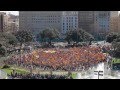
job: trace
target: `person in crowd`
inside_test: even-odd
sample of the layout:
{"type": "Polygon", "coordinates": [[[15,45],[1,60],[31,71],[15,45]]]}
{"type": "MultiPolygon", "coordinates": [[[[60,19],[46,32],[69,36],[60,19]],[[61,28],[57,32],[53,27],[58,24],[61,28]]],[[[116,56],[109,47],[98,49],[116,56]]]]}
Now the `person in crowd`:
{"type": "Polygon", "coordinates": [[[5,63],[13,65],[16,64],[14,65],[22,66],[26,68],[30,69],[31,65],[33,68],[33,69],[38,68],[42,68],[44,70],[57,70],[74,71],[79,70],[80,67],[84,67],[84,69],[88,69],[88,68],[96,65],[102,62],[105,62],[106,60],[106,55],[103,54],[102,49],[100,46],[84,46],[82,47],[75,47],[67,49],[60,49],[56,48],[50,49],[40,49],[36,50],[31,53],[28,53],[21,56],[23,57],[17,56],[13,56],[8,60],[5,61],[5,63]],[[46,51],[48,52],[45,52],[46,51]]]}

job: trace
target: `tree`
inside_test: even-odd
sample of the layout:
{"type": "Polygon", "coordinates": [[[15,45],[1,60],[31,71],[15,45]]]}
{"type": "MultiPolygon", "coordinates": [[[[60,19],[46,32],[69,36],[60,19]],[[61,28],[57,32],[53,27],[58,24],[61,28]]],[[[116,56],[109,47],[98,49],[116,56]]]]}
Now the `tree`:
{"type": "Polygon", "coordinates": [[[71,30],[66,33],[66,35],[65,40],[69,43],[72,41],[76,42],[76,43],[84,41],[90,41],[91,44],[91,42],[94,38],[92,35],[81,29],[77,29],[79,30],[71,30]]]}
{"type": "Polygon", "coordinates": [[[40,34],[39,34],[42,40],[42,41],[46,41],[50,44],[48,45],[51,45],[52,40],[56,38],[59,38],[59,34],[58,30],[54,29],[46,29],[42,31],[41,30],[40,34]]]}
{"type": "Polygon", "coordinates": [[[0,44],[0,47],[2,47],[2,44],[0,44]]]}
{"type": "Polygon", "coordinates": [[[6,37],[9,35],[5,35],[7,34],[2,32],[0,34],[0,41],[1,45],[7,45],[8,40],[7,39],[6,37]]]}
{"type": "Polygon", "coordinates": [[[113,40],[112,45],[114,49],[112,54],[114,55],[112,56],[119,57],[120,57],[120,36],[119,34],[117,38],[113,40]]]}
{"type": "Polygon", "coordinates": [[[94,40],[93,34],[92,36],[90,33],[89,33],[81,29],[82,30],[79,30],[83,39],[83,41],[89,41],[89,45],[91,45],[93,40],[94,40]]]}
{"type": "Polygon", "coordinates": [[[11,33],[7,33],[3,32],[5,33],[0,33],[0,42],[3,46],[8,47],[10,45],[14,45],[14,47],[17,43],[18,42],[16,37],[14,37],[16,36],[11,33]]]}
{"type": "Polygon", "coordinates": [[[76,41],[77,43],[78,39],[80,39],[79,35],[80,37],[79,33],[76,32],[78,31],[72,30],[71,30],[67,32],[66,35],[65,39],[68,43],[69,45],[71,41],[75,41],[74,42],[76,41]]]}
{"type": "Polygon", "coordinates": [[[68,31],[66,34],[65,40],[68,42],[69,45],[72,40],[71,36],[73,31],[68,31]]]}
{"type": "Polygon", "coordinates": [[[33,40],[33,36],[31,32],[27,31],[18,31],[15,35],[17,39],[21,44],[22,46],[23,43],[30,42],[33,40]]]}
{"type": "Polygon", "coordinates": [[[12,34],[9,34],[7,38],[8,40],[8,44],[13,45],[15,46],[18,42],[17,38],[12,34]]]}
{"type": "MultiPolygon", "coordinates": [[[[18,41],[20,42],[20,52],[22,48],[22,46],[24,43],[26,43],[26,42],[31,42],[33,40],[33,36],[31,32],[28,31],[19,31],[15,35],[18,41]]],[[[20,53],[21,53],[21,52],[20,53]]]]}
{"type": "Polygon", "coordinates": [[[116,38],[117,40],[118,34],[116,33],[111,33],[107,35],[106,38],[106,42],[112,43],[116,38]]]}
{"type": "Polygon", "coordinates": [[[0,43],[0,56],[5,56],[6,52],[6,49],[3,47],[2,46],[0,43]]]}

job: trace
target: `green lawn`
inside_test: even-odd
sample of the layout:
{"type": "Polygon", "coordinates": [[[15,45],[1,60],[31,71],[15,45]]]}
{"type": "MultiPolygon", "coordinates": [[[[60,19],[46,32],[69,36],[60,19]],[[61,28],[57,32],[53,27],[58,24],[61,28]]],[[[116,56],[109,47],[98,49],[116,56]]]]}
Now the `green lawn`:
{"type": "Polygon", "coordinates": [[[113,58],[112,63],[113,64],[115,64],[120,63],[120,58],[113,58]]]}
{"type": "Polygon", "coordinates": [[[76,79],[77,75],[77,73],[72,73],[72,78],[75,79],[76,79]]]}
{"type": "Polygon", "coordinates": [[[5,72],[10,75],[11,73],[12,71],[13,73],[13,69],[16,70],[17,73],[26,74],[24,73],[29,73],[29,72],[23,69],[19,69],[15,68],[17,69],[13,68],[8,68],[2,69],[1,67],[1,71],[2,70],[5,72]]]}

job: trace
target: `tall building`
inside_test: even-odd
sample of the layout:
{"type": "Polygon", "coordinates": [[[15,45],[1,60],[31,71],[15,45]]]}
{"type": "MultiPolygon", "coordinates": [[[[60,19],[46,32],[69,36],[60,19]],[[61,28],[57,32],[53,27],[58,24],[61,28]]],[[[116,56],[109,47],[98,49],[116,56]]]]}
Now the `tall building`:
{"type": "Polygon", "coordinates": [[[78,11],[78,16],[79,28],[81,28],[86,31],[90,33],[93,33],[94,25],[94,11],[78,11]]]}
{"type": "Polygon", "coordinates": [[[120,15],[119,13],[118,22],[118,31],[120,34],[120,15]]]}
{"type": "Polygon", "coordinates": [[[7,13],[1,12],[0,13],[0,32],[6,31],[5,30],[5,29],[7,26],[8,18],[6,14],[7,13]]]}
{"type": "Polygon", "coordinates": [[[65,34],[67,31],[72,30],[77,30],[78,28],[78,12],[76,11],[64,11],[62,15],[62,29],[61,27],[62,31],[62,34],[65,34]]]}
{"type": "Polygon", "coordinates": [[[119,16],[118,11],[113,11],[111,12],[110,25],[110,32],[118,32],[119,24],[118,26],[119,22],[119,16]]]}
{"type": "Polygon", "coordinates": [[[99,36],[105,38],[108,33],[111,32],[117,32],[118,30],[118,11],[95,11],[95,20],[94,18],[95,22],[95,32],[96,30],[95,34],[96,32],[98,37],[99,36]]]}
{"type": "Polygon", "coordinates": [[[66,30],[76,29],[78,26],[78,17],[77,12],[73,11],[26,11],[28,12],[24,11],[20,11],[19,14],[19,20],[20,20],[19,22],[20,30],[28,30],[32,31],[35,35],[37,34],[41,31],[47,28],[54,28],[58,30],[60,30],[58,31],[62,34],[64,34],[68,31],[66,30]]]}
{"type": "Polygon", "coordinates": [[[94,27],[95,30],[94,31],[95,35],[101,39],[104,39],[107,34],[110,30],[110,11],[95,11],[94,14],[94,19],[95,29],[94,27]]]}
{"type": "Polygon", "coordinates": [[[62,12],[58,11],[20,11],[19,14],[19,22],[20,30],[28,30],[32,31],[35,35],[37,34],[41,31],[47,28],[54,28],[59,30],[60,32],[61,30],[61,18],[62,12]]]}
{"type": "Polygon", "coordinates": [[[117,20],[118,15],[118,11],[81,11],[77,12],[80,14],[78,14],[79,28],[81,28],[92,34],[96,37],[101,37],[102,39],[105,38],[106,34],[108,34],[108,32],[117,30],[118,26],[118,18],[117,20]]]}
{"type": "Polygon", "coordinates": [[[13,14],[8,14],[8,26],[6,31],[10,32],[14,32],[13,33],[19,30],[19,16],[11,15],[13,14]]]}
{"type": "Polygon", "coordinates": [[[92,34],[96,37],[98,37],[105,38],[106,34],[107,34],[112,31],[117,31],[119,27],[118,22],[118,11],[20,11],[19,14],[19,22],[20,30],[28,30],[32,31],[35,35],[39,33],[41,31],[47,28],[54,28],[58,30],[61,34],[62,35],[63,35],[69,30],[81,28],[86,31],[92,34]]]}
{"type": "Polygon", "coordinates": [[[13,32],[19,30],[19,16],[11,15],[12,14],[7,14],[3,12],[0,12],[0,31],[3,32],[13,32]]]}

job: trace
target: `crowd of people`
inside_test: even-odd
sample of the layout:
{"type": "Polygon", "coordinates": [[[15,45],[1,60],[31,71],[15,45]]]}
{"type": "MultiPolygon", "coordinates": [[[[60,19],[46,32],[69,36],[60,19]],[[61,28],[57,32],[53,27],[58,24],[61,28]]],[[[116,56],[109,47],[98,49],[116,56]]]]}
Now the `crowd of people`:
{"type": "Polygon", "coordinates": [[[32,68],[37,68],[35,67],[43,68],[45,70],[60,70],[71,71],[75,71],[83,69],[88,69],[88,68],[96,65],[101,62],[106,62],[107,56],[102,52],[102,48],[97,46],[84,46],[82,47],[76,47],[64,49],[56,49],[58,48],[50,49],[40,49],[36,50],[31,53],[28,53],[21,56],[15,56],[15,55],[10,58],[8,59],[10,60],[6,60],[5,63],[7,64],[14,65],[12,64],[21,65],[25,67],[29,67],[29,69],[32,65],[32,68]]]}
{"type": "Polygon", "coordinates": [[[14,75],[12,72],[10,76],[9,74],[9,78],[14,79],[73,79],[73,78],[67,75],[53,75],[47,74],[43,75],[39,74],[30,74],[32,73],[27,74],[23,74],[15,73],[14,75]]]}

